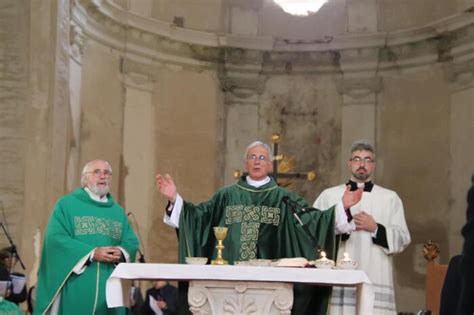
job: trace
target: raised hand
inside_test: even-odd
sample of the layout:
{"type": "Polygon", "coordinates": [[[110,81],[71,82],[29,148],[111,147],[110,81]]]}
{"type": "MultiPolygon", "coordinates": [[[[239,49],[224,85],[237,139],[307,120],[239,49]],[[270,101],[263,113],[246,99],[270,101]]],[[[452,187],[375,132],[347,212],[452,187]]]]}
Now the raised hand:
{"type": "Polygon", "coordinates": [[[376,231],[377,227],[377,223],[376,222],[371,215],[367,214],[367,213],[363,211],[354,215],[353,214],[353,219],[356,226],[356,230],[362,230],[367,231],[372,233],[376,231]]]}
{"type": "Polygon", "coordinates": [[[173,203],[176,201],[177,191],[176,186],[173,180],[169,174],[165,174],[165,176],[160,175],[162,174],[157,174],[156,177],[156,186],[158,191],[165,197],[170,201],[173,203]]]}
{"type": "Polygon", "coordinates": [[[343,195],[342,200],[344,208],[344,209],[348,209],[355,205],[356,204],[361,200],[363,192],[363,188],[358,188],[358,189],[354,191],[350,191],[350,186],[348,185],[343,195]]]}

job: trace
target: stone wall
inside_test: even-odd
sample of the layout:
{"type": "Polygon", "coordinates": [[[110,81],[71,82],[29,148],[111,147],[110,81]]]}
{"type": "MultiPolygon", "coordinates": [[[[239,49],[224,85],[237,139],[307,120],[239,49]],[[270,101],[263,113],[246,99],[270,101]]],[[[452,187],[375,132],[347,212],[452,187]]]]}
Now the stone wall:
{"type": "Polygon", "coordinates": [[[162,223],[164,200],[156,193],[154,179],[156,172],[172,174],[183,198],[195,202],[206,200],[217,188],[234,182],[233,171],[243,168],[243,149],[256,138],[270,143],[272,133],[281,134],[280,152],[296,159],[295,171],[316,170],[316,181],[295,180],[289,188],[301,194],[311,203],[324,188],[347,180],[348,145],[354,140],[363,137],[374,141],[378,150],[376,182],[398,192],[404,202],[413,244],[396,259],[396,276],[399,311],[416,311],[423,306],[424,268],[420,246],[430,238],[439,242],[442,250],[441,262],[460,251],[462,242],[459,231],[464,221],[465,195],[473,168],[472,105],[473,83],[472,29],[474,22],[468,13],[437,22],[432,20],[456,13],[460,1],[447,1],[434,10],[391,20],[383,15],[394,10],[408,10],[408,2],[380,2],[376,11],[373,0],[354,2],[334,1],[321,11],[322,20],[295,20],[278,12],[265,1],[212,1],[207,3],[215,13],[207,22],[202,19],[206,14],[182,2],[134,2],[128,9],[161,20],[143,19],[122,9],[131,4],[126,1],[75,1],[69,12],[69,0],[54,2],[31,2],[11,1],[0,7],[1,22],[0,61],[1,132],[0,169],[3,176],[0,193],[5,206],[7,219],[33,278],[38,255],[35,251],[55,200],[79,184],[81,166],[89,160],[101,157],[110,161],[114,171],[112,192],[130,215],[132,223],[140,235],[147,262],[175,262],[177,257],[175,231],[162,223]],[[435,24],[429,28],[379,34],[380,28],[417,27],[416,20],[435,24]],[[170,24],[172,16],[181,12],[189,22],[182,27],[170,24]],[[358,19],[365,8],[371,9],[367,19],[358,19]],[[335,35],[346,32],[345,36],[323,37],[329,29],[335,35]],[[312,40],[302,40],[300,34],[306,29],[312,40]],[[350,16],[342,13],[343,4],[349,4],[350,16]],[[274,16],[281,17],[277,28],[274,23],[274,16]],[[225,30],[217,33],[195,30],[225,30]],[[277,36],[282,31],[289,40],[277,36]],[[30,16],[25,23],[19,16],[30,16]]]}
{"type": "MultiPolygon", "coordinates": [[[[9,0],[2,2],[0,9],[0,149],[0,217],[0,221],[14,238],[15,242],[19,241],[17,237],[21,232],[22,226],[25,186],[24,188],[25,138],[25,114],[28,96],[25,92],[27,85],[27,58],[28,54],[27,45],[27,21],[22,18],[25,8],[23,1],[9,0]]],[[[10,245],[2,230],[0,240],[1,247],[10,245]]]]}

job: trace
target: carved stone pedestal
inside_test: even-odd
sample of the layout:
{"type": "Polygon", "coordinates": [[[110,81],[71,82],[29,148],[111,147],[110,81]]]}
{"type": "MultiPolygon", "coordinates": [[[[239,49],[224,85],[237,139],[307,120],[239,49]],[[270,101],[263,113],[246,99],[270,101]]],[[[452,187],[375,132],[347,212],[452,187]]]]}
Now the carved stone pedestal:
{"type": "Polygon", "coordinates": [[[188,299],[191,313],[200,315],[209,314],[223,314],[230,315],[237,314],[241,315],[248,314],[290,314],[293,303],[293,285],[288,283],[255,282],[215,281],[191,281],[189,286],[188,299]]]}

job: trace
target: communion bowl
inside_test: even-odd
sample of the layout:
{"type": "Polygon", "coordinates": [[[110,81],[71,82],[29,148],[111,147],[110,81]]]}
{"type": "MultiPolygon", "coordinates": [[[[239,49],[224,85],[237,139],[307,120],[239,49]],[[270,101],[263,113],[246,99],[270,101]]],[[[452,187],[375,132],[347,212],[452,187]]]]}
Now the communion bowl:
{"type": "Polygon", "coordinates": [[[339,269],[352,270],[356,269],[358,265],[358,263],[354,261],[350,260],[341,260],[337,265],[337,266],[339,269]]]}
{"type": "Polygon", "coordinates": [[[324,269],[331,269],[335,266],[334,261],[327,259],[319,259],[315,261],[315,265],[317,268],[324,269]]]}
{"type": "Polygon", "coordinates": [[[185,260],[186,264],[197,265],[205,265],[207,263],[208,259],[207,257],[185,257],[185,260]]]}

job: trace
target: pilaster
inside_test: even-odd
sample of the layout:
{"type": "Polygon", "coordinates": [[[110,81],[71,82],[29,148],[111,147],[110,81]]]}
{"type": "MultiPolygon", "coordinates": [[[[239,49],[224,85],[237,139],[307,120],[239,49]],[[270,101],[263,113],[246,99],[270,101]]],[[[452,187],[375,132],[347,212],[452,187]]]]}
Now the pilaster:
{"type": "MultiPolygon", "coordinates": [[[[117,173],[120,177],[120,192],[118,197],[126,212],[130,214],[132,225],[139,235],[148,235],[151,227],[151,212],[155,212],[156,208],[153,202],[155,195],[154,185],[149,184],[143,185],[139,190],[136,183],[153,183],[155,174],[150,168],[153,164],[156,153],[154,133],[150,133],[155,127],[155,113],[153,101],[154,78],[137,71],[134,67],[129,64],[122,76],[122,80],[125,91],[124,101],[123,128],[123,159],[119,170],[117,165],[117,173]]],[[[147,248],[147,239],[140,239],[142,249],[147,248]]]]}
{"type": "Polygon", "coordinates": [[[460,61],[455,59],[450,63],[445,66],[446,75],[451,87],[450,115],[449,119],[450,123],[449,150],[450,161],[449,184],[450,195],[449,212],[453,214],[450,216],[448,240],[449,238],[449,253],[448,257],[458,254],[462,249],[462,239],[459,237],[461,229],[465,223],[465,215],[457,215],[466,212],[466,195],[471,183],[471,177],[474,171],[474,137],[474,105],[471,100],[474,99],[474,55],[471,53],[471,59],[460,61]]]}
{"type": "Polygon", "coordinates": [[[219,75],[221,88],[224,92],[225,116],[225,126],[241,126],[238,128],[227,128],[225,132],[225,153],[224,180],[226,185],[235,181],[232,174],[235,169],[241,169],[244,163],[243,156],[243,152],[247,145],[258,137],[259,133],[259,95],[263,92],[264,86],[264,80],[260,73],[262,65],[262,53],[254,51],[248,51],[241,49],[227,49],[225,52],[225,61],[219,75]]]}
{"type": "Polygon", "coordinates": [[[365,139],[375,144],[376,140],[377,102],[377,96],[383,87],[382,78],[377,75],[378,59],[378,49],[369,49],[347,50],[341,54],[340,62],[343,73],[343,78],[338,84],[339,93],[343,96],[341,143],[341,171],[342,180],[346,179],[347,160],[349,156],[349,148],[353,141],[360,139],[365,139]]]}

